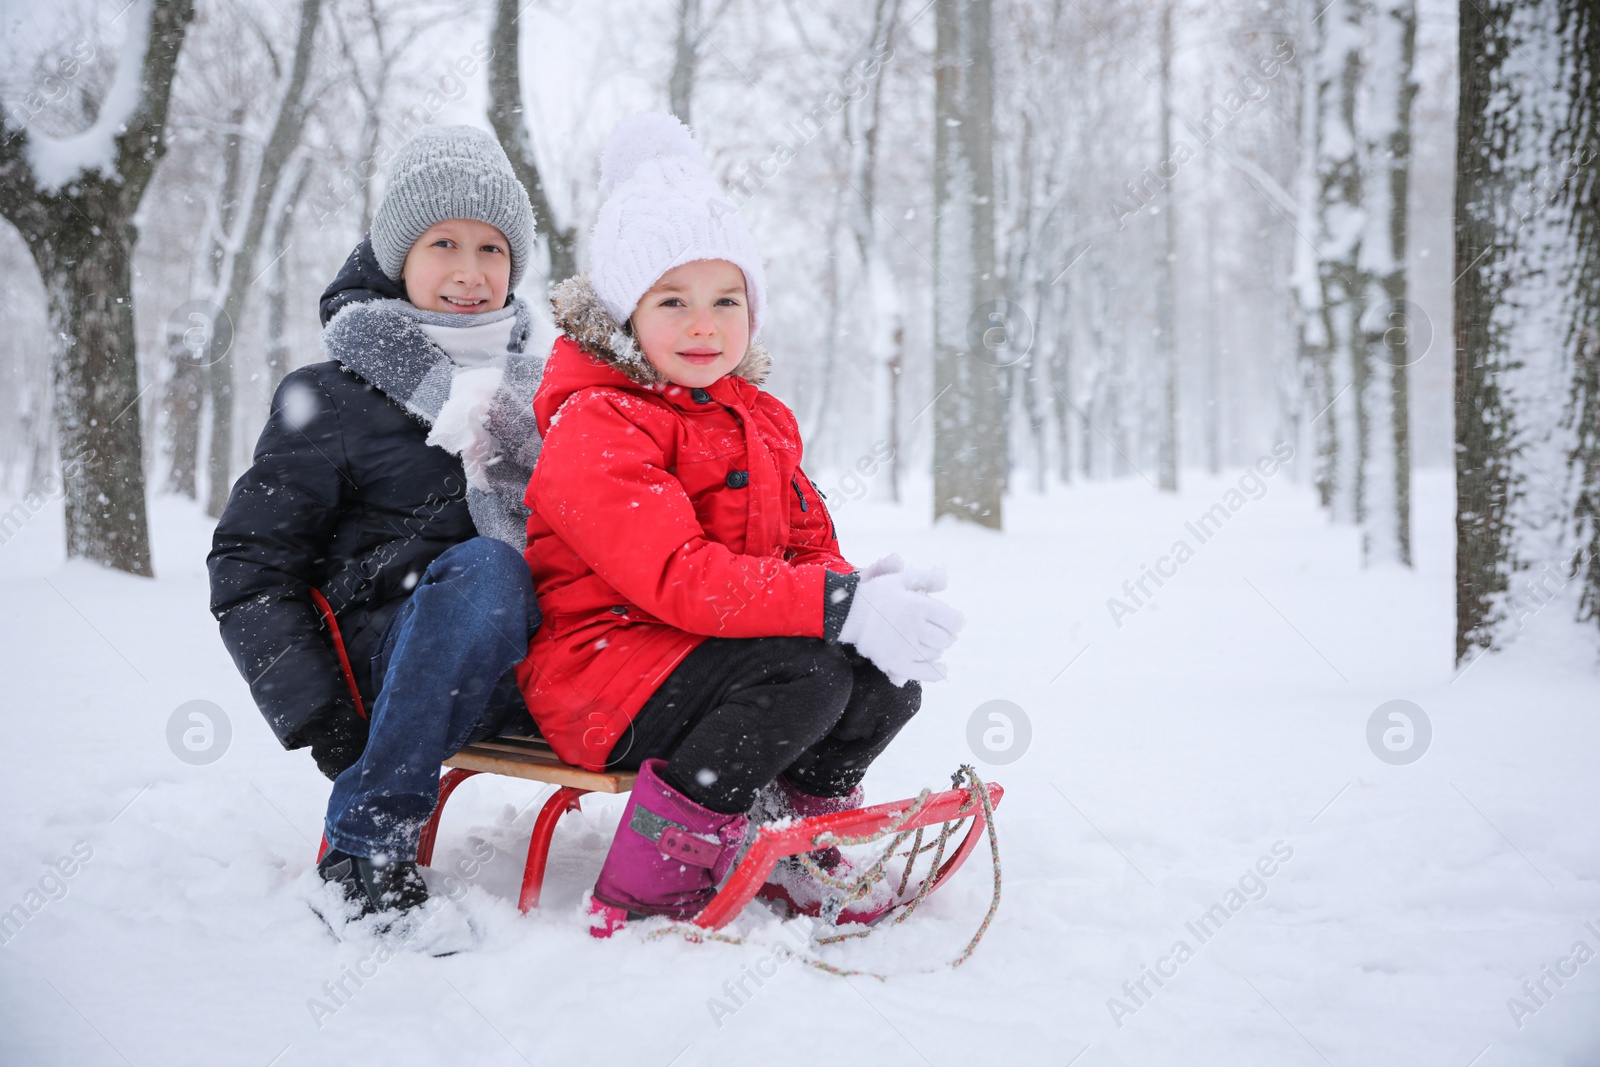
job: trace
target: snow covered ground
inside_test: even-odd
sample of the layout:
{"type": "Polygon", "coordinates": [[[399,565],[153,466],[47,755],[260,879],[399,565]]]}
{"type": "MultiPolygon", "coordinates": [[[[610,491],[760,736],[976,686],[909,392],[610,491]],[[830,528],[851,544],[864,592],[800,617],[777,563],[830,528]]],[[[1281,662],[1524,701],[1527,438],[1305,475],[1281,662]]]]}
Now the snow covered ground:
{"type": "Polygon", "coordinates": [[[963,968],[944,967],[980,921],[991,891],[982,852],[911,923],[818,956],[890,977],[840,979],[784,959],[796,931],[755,907],[738,924],[745,946],[586,936],[576,912],[617,820],[621,802],[592,799],[558,831],[543,910],[523,918],[513,906],[521,858],[541,794],[531,783],[479,777],[462,788],[445,819],[436,864],[479,860],[464,902],[488,933],[480,950],[442,960],[403,953],[378,965],[360,946],[336,944],[303,902],[328,787],[304,753],[283,754],[256,712],[205,611],[208,525],[187,502],[154,504],[155,582],[62,562],[59,507],[46,507],[0,550],[0,708],[8,757],[0,798],[6,833],[0,909],[12,909],[0,951],[0,1064],[581,1064],[814,1064],[841,1052],[869,1064],[1385,1064],[1496,1067],[1600,1063],[1600,683],[1592,642],[1559,603],[1533,616],[1514,649],[1456,672],[1452,665],[1452,481],[1444,471],[1418,477],[1417,572],[1360,570],[1354,532],[1328,527],[1306,490],[1280,471],[1203,543],[1184,525],[1224,499],[1239,473],[1162,498],[1139,479],[1010,498],[1005,534],[928,523],[925,498],[902,508],[843,502],[837,516],[848,553],[864,563],[889,550],[946,566],[969,625],[919,716],[867,780],[874,801],[910,795],[970,760],[968,720],[985,701],[1010,700],[1026,713],[1032,736],[1019,759],[978,769],[1008,789],[999,817],[1005,896],[989,936],[963,968]],[[1432,726],[1424,757],[1407,765],[1382,761],[1368,745],[1368,719],[1389,700],[1413,701],[1432,726]],[[221,706],[231,735],[215,763],[188,764],[169,746],[168,719],[193,699],[221,706]],[[1154,594],[1135,606],[1121,589],[1184,539],[1193,551],[1154,594]],[[1113,621],[1108,597],[1137,608],[1113,621]]]}

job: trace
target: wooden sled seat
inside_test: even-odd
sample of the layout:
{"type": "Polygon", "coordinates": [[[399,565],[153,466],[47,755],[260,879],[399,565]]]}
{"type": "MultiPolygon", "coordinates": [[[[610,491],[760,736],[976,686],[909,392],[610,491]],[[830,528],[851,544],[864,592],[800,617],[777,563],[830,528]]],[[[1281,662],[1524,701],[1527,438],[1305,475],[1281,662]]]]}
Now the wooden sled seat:
{"type": "Polygon", "coordinates": [[[551,840],[562,815],[579,809],[579,798],[589,793],[621,794],[631,791],[637,774],[631,771],[596,772],[563,763],[543,740],[537,737],[502,736],[470,744],[445,761],[446,773],[441,777],[438,803],[420,835],[416,861],[419,865],[430,866],[440,819],[448,800],[456,788],[468,778],[485,772],[552,784],[559,786],[542,806],[531,837],[518,902],[519,909],[524,913],[538,906],[551,840]]]}
{"type": "Polygon", "coordinates": [[[559,760],[547,743],[537,737],[508,736],[493,738],[469,745],[444,762],[445,767],[483,773],[494,773],[580,789],[584,791],[617,794],[629,792],[637,775],[631,771],[595,772],[565,764],[559,760]]]}

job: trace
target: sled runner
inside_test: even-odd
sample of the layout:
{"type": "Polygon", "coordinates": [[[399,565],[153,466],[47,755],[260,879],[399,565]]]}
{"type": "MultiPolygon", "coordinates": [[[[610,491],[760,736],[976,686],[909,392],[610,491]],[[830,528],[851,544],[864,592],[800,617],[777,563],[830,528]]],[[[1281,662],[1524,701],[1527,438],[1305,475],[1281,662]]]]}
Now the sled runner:
{"type": "MultiPolygon", "coordinates": [[[[890,915],[924,900],[954,876],[986,832],[986,811],[998,805],[1005,791],[996,783],[987,783],[987,804],[971,785],[864,808],[761,826],[743,857],[705,908],[691,922],[712,931],[728,925],[762,890],[779,859],[834,844],[852,845],[892,836],[891,850],[915,833],[899,882],[901,896],[910,882],[910,869],[920,854],[931,851],[937,868],[918,881],[915,893],[898,902],[890,915]],[[945,860],[946,845],[962,820],[972,821],[954,852],[945,860]],[[923,830],[940,826],[935,842],[923,846],[923,830]]],[[[469,744],[445,762],[437,805],[421,832],[416,860],[419,866],[430,866],[439,824],[448,800],[463,782],[480,773],[494,773],[558,786],[542,806],[531,837],[517,906],[524,914],[539,905],[551,841],[563,815],[579,809],[580,798],[590,793],[629,793],[637,775],[630,771],[592,771],[563,763],[541,738],[507,735],[469,744]]],[[[312,596],[334,638],[335,648],[353,692],[355,688],[333,614],[319,594],[312,596]]],[[[328,849],[324,838],[317,858],[328,849]]]]}

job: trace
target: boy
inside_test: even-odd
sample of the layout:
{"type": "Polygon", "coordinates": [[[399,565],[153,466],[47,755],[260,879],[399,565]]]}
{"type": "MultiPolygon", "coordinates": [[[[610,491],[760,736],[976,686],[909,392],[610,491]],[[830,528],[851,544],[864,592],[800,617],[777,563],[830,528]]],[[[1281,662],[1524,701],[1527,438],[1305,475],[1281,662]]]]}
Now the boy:
{"type": "Polygon", "coordinates": [[[488,133],[461,126],[423,129],[398,153],[370,234],[324,297],[324,342],[333,360],[294,370],[280,384],[251,466],[235,485],[209,555],[211,605],[227,647],[279,741],[287,748],[309,747],[320,771],[335,781],[326,819],[327,852],[318,867],[363,912],[405,912],[428,900],[414,860],[418,831],[436,804],[440,762],[471,741],[532,726],[513,671],[540,619],[521,549],[526,510],[519,501],[539,446],[529,409],[543,363],[522,354],[532,325],[527,307],[511,295],[533,251],[534,229],[529,200],[498,143],[488,133]],[[318,597],[337,619],[337,636],[323,626],[318,597]]]}

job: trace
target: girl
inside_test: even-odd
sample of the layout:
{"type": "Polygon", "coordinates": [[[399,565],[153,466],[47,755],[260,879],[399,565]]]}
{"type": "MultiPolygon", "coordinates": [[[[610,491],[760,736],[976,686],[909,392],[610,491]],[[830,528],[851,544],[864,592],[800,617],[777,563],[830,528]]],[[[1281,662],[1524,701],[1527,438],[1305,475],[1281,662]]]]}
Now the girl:
{"type": "MultiPolygon", "coordinates": [[[[528,560],[545,615],[520,671],[521,686],[543,735],[565,761],[589,767],[638,768],[639,775],[589,904],[595,936],[607,936],[632,915],[692,916],[709,900],[737,857],[756,795],[770,785],[768,814],[801,817],[860,806],[863,773],[920,706],[920,683],[943,677],[938,659],[962,625],[959,613],[929,595],[944,587],[940,573],[907,571],[894,555],[859,573],[842,557],[824,502],[799,467],[802,448],[794,415],[760,386],[771,363],[757,338],[765,305],[764,274],[752,237],[716,184],[688,130],[671,115],[641,115],[619,124],[602,159],[602,207],[594,233],[590,273],[558,286],[551,301],[561,330],[533,405],[544,448],[528,487],[528,560]]],[[[767,893],[815,915],[827,890],[792,861],[778,870],[767,893]]],[[[871,921],[888,909],[887,891],[843,911],[841,921],[871,921]]],[[[838,877],[847,871],[836,849],[815,856],[838,877]]]]}

